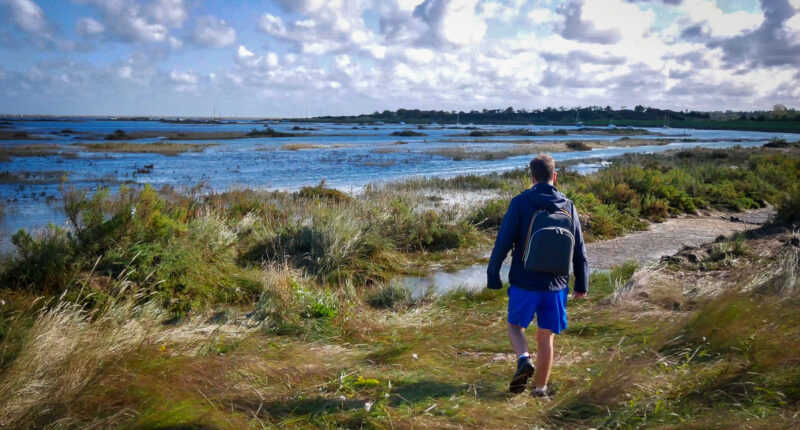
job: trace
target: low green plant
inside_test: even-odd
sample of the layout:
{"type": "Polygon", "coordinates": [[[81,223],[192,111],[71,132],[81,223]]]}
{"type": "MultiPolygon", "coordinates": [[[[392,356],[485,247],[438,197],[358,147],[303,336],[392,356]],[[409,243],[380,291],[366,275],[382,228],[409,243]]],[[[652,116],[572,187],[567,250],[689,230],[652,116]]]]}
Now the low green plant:
{"type": "Polygon", "coordinates": [[[412,300],[412,294],[410,288],[400,282],[390,282],[383,285],[376,287],[365,295],[365,302],[372,307],[380,309],[400,309],[410,304],[412,300]]]}
{"type": "Polygon", "coordinates": [[[298,193],[298,196],[309,199],[325,199],[337,202],[342,202],[351,200],[351,197],[345,193],[339,190],[325,187],[323,182],[318,185],[313,187],[302,187],[298,193]]]}
{"type": "Polygon", "coordinates": [[[776,220],[781,223],[788,224],[795,224],[800,222],[800,185],[794,184],[778,202],[777,207],[776,220]]]}
{"type": "Polygon", "coordinates": [[[485,203],[470,215],[470,222],[484,229],[497,228],[501,225],[506,211],[510,202],[508,199],[494,199],[485,203]]]}

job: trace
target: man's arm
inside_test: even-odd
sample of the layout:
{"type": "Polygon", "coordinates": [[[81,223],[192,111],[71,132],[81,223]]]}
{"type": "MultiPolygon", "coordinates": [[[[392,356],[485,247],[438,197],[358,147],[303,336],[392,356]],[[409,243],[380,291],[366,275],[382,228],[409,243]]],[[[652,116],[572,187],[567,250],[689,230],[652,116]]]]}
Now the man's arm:
{"type": "Polygon", "coordinates": [[[516,200],[512,198],[499,230],[489,262],[487,270],[487,287],[491,289],[502,289],[502,282],[500,276],[500,271],[503,262],[511,249],[517,237],[518,231],[518,220],[516,200]]]}
{"type": "Polygon", "coordinates": [[[575,227],[575,241],[573,255],[573,271],[575,276],[574,293],[576,297],[582,297],[588,293],[588,277],[589,271],[587,254],[578,213],[573,203],[572,208],[572,214],[575,227]]]}

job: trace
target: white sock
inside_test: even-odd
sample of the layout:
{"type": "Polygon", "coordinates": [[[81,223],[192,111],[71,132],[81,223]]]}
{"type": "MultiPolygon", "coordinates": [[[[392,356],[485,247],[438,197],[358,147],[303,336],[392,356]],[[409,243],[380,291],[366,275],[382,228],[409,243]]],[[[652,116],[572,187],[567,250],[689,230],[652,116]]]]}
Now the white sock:
{"type": "Polygon", "coordinates": [[[529,352],[525,352],[519,356],[519,359],[530,357],[530,356],[529,352]]]}
{"type": "Polygon", "coordinates": [[[540,392],[547,392],[547,386],[542,386],[544,387],[537,387],[536,386],[535,391],[540,392]]]}

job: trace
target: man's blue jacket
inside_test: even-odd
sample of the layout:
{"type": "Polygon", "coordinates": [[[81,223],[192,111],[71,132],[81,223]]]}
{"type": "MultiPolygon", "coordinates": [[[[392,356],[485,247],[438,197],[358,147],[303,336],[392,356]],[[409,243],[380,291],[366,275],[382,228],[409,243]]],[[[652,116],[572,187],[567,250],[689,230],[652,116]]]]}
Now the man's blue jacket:
{"type": "Polygon", "coordinates": [[[513,198],[505,215],[498,233],[488,266],[488,288],[495,289],[503,288],[499,272],[508,252],[513,248],[509,279],[510,284],[523,289],[538,291],[558,291],[568,287],[569,276],[558,276],[546,273],[526,271],[523,266],[522,257],[526,243],[528,226],[533,215],[538,209],[558,210],[563,208],[570,212],[573,220],[575,244],[572,263],[575,277],[574,292],[586,293],[588,289],[588,264],[586,251],[578,214],[572,202],[552,185],[545,183],[539,183],[521,193],[513,198]]]}

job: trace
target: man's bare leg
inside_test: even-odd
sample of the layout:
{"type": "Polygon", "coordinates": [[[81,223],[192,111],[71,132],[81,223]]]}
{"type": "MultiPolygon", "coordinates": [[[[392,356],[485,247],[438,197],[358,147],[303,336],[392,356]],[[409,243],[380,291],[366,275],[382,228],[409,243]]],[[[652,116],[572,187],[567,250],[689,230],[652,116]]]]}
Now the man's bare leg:
{"type": "Polygon", "coordinates": [[[524,328],[513,324],[508,324],[508,329],[509,337],[517,357],[517,369],[513,378],[509,386],[509,390],[513,393],[521,393],[526,389],[528,381],[535,372],[534,365],[528,352],[528,347],[524,328]]]}
{"type": "Polygon", "coordinates": [[[546,387],[550,374],[553,358],[553,342],[554,334],[550,329],[537,328],[536,338],[538,346],[536,356],[536,368],[537,370],[534,376],[535,387],[537,389],[546,387]]]}
{"type": "Polygon", "coordinates": [[[512,346],[517,357],[519,357],[523,354],[528,352],[528,344],[525,335],[525,330],[523,327],[508,323],[508,333],[512,346]]]}

